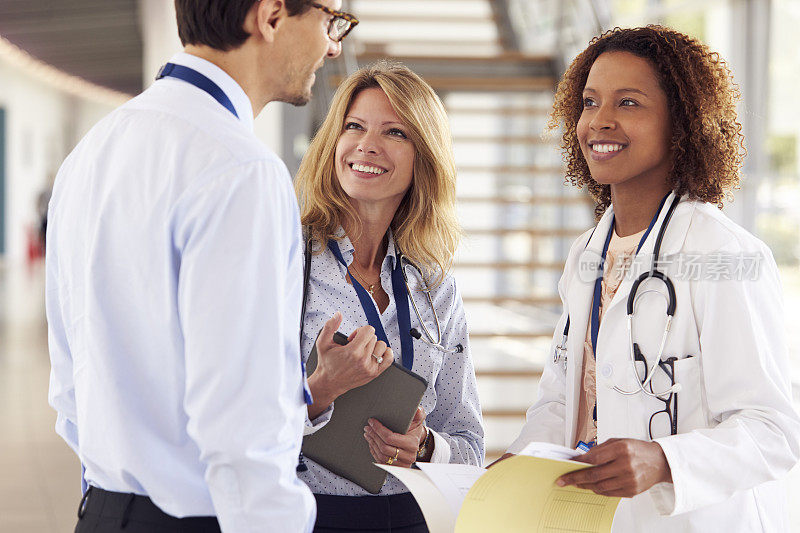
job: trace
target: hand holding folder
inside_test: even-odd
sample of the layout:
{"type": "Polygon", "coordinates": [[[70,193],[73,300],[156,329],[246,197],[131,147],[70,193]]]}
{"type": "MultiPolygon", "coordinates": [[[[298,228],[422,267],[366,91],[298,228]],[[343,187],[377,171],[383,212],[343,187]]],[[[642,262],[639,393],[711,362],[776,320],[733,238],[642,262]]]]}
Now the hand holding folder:
{"type": "Polygon", "coordinates": [[[411,467],[418,459],[418,454],[421,443],[426,440],[427,432],[425,425],[426,413],[422,407],[418,407],[405,434],[399,434],[391,431],[376,420],[370,418],[369,425],[365,429],[365,435],[375,462],[380,463],[387,462],[388,457],[392,465],[405,467],[411,467]]]}
{"type": "Polygon", "coordinates": [[[456,464],[418,464],[420,470],[402,469],[384,465],[377,465],[402,481],[413,494],[423,513],[431,533],[481,533],[486,531],[523,532],[578,531],[596,533],[609,533],[620,498],[602,496],[574,487],[558,487],[554,482],[563,474],[591,466],[565,458],[575,455],[575,451],[545,443],[533,443],[519,455],[506,459],[488,470],[475,466],[456,464]],[[525,453],[543,455],[536,458],[525,453]]]}
{"type": "MultiPolygon", "coordinates": [[[[363,435],[370,418],[375,419],[391,431],[397,433],[406,433],[427,387],[427,381],[394,362],[389,367],[368,383],[352,389],[335,399],[331,420],[320,430],[304,438],[302,448],[303,454],[332,472],[354,482],[372,494],[378,494],[385,481],[387,474],[376,467],[368,444],[363,435]]],[[[307,367],[310,374],[314,372],[317,364],[316,345],[308,359],[307,367]]],[[[348,341],[343,334],[335,333],[334,341],[344,346],[348,341]]]]}
{"type": "Polygon", "coordinates": [[[371,381],[390,366],[394,358],[391,348],[376,338],[374,328],[368,325],[357,328],[347,337],[337,331],[342,322],[342,313],[336,312],[324,325],[318,335],[314,345],[316,356],[309,359],[311,367],[307,369],[309,376],[309,386],[313,391],[313,403],[309,408],[309,418],[313,420],[331,404],[335,399],[353,388],[363,385],[371,381]]]}

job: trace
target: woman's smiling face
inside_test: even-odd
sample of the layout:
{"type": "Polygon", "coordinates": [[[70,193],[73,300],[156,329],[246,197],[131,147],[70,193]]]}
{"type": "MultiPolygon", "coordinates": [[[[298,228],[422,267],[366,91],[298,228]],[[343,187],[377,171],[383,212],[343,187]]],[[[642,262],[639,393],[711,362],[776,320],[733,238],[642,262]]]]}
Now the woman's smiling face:
{"type": "Polygon", "coordinates": [[[628,183],[638,186],[649,185],[662,187],[671,167],[671,128],[667,97],[660,85],[656,73],[648,60],[624,51],[602,53],[591,67],[583,93],[583,110],[576,128],[579,143],[593,179],[600,184],[615,186],[628,183]]]}
{"type": "Polygon", "coordinates": [[[415,148],[408,136],[408,128],[393,109],[384,91],[379,88],[369,88],[360,92],[353,100],[345,117],[343,126],[335,151],[335,171],[340,184],[349,197],[359,203],[383,204],[396,210],[412,182],[415,153],[415,148]]]}

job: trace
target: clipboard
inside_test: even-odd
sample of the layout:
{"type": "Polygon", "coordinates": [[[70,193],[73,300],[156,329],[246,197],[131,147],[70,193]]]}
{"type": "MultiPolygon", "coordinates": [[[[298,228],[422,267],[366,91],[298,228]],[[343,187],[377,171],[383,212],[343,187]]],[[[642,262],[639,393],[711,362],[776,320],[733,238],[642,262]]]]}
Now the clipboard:
{"type": "MultiPolygon", "coordinates": [[[[395,362],[391,366],[370,382],[347,392],[336,399],[332,417],[324,427],[303,439],[302,453],[328,470],[353,482],[372,494],[379,493],[387,477],[387,472],[375,466],[367,441],[362,437],[369,418],[376,419],[393,432],[405,434],[427,388],[426,380],[395,362]]],[[[317,363],[316,342],[306,364],[308,374],[314,373],[317,363]]],[[[348,343],[347,337],[337,331],[334,335],[334,341],[342,346],[348,343]]]]}

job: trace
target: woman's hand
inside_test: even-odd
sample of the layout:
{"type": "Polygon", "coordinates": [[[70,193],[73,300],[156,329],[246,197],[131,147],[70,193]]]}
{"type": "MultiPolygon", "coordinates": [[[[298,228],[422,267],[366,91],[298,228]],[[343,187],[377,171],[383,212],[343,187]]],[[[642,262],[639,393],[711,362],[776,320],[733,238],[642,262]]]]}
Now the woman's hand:
{"type": "Polygon", "coordinates": [[[596,466],[566,474],[556,481],[559,486],[571,485],[590,490],[598,494],[617,497],[632,497],[649,489],[658,482],[672,482],[671,471],[664,452],[658,443],[632,439],[611,439],[595,447],[583,455],[575,458],[576,461],[588,463],[596,466]]]}
{"type": "Polygon", "coordinates": [[[320,415],[335,399],[351,389],[364,385],[379,375],[391,365],[394,359],[392,351],[383,341],[378,341],[373,326],[363,326],[350,333],[348,345],[342,346],[334,342],[333,336],[342,322],[342,314],[338,311],[325,324],[316,341],[317,355],[317,365],[313,374],[307,380],[315,403],[308,407],[310,420],[320,415]]]}
{"type": "Polygon", "coordinates": [[[364,429],[364,436],[368,443],[373,458],[379,463],[388,463],[391,458],[393,466],[410,467],[417,459],[417,452],[427,436],[427,429],[424,424],[426,414],[423,408],[419,407],[412,420],[407,434],[400,434],[392,432],[375,419],[369,419],[368,424],[364,429]]]}

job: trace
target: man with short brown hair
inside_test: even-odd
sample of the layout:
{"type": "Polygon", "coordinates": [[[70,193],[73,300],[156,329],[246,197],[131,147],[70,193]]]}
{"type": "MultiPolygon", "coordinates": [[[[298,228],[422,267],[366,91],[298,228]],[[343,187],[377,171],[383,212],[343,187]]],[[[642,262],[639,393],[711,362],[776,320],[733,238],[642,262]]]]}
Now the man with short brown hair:
{"type": "Polygon", "coordinates": [[[286,166],[253,135],[253,119],[270,100],[302,104],[309,100],[315,72],[325,59],[340,54],[340,40],[357,21],[338,10],[341,0],[175,0],[178,28],[185,49],[160,69],[158,82],[99,122],[66,159],[57,176],[49,211],[46,298],[52,368],[49,403],[58,411],[56,430],[81,458],[87,490],[80,504],[77,532],[202,532],[309,531],[314,524],[314,499],[295,473],[309,398],[305,384],[297,337],[301,294],[302,246],[296,202],[286,166]]]}

